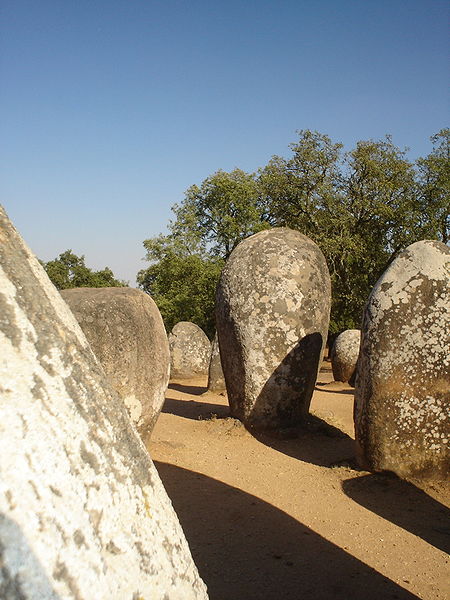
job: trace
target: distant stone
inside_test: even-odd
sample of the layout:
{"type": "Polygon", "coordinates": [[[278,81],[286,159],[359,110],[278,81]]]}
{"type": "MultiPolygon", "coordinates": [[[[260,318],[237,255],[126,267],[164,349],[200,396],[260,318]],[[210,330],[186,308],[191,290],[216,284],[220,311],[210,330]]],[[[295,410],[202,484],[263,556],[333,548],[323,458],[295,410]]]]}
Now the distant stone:
{"type": "Polygon", "coordinates": [[[225,381],[221,362],[219,346],[217,332],[212,343],[211,354],[208,375],[208,390],[214,392],[223,392],[226,388],[225,381]]]}
{"type": "Polygon", "coordinates": [[[355,401],[355,430],[359,463],[365,468],[375,471],[391,471],[403,478],[441,479],[448,476],[450,463],[449,448],[450,435],[449,412],[450,388],[450,249],[442,243],[435,241],[421,241],[411,245],[396,258],[375,285],[365,309],[362,329],[361,348],[356,378],[355,401]]]}
{"type": "Polygon", "coordinates": [[[123,403],[113,389],[74,317],[38,262],[0,209],[0,522],[0,597],[9,600],[51,600],[168,598],[174,600],[207,598],[205,587],[200,579],[178,520],[149,455],[131,423],[123,403]]]}
{"type": "Polygon", "coordinates": [[[159,415],[164,401],[169,378],[170,362],[168,340],[159,310],[150,296],[139,290],[128,288],[112,287],[110,288],[81,288],[62,290],[61,295],[68,304],[79,323],[90,344],[92,349],[127,407],[130,416],[144,439],[150,434],[159,415]]]}
{"type": "Polygon", "coordinates": [[[194,323],[182,321],[176,324],[169,335],[169,340],[171,363],[171,377],[180,378],[188,378],[208,374],[209,365],[211,350],[211,343],[203,330],[194,323]]]}
{"type": "Polygon", "coordinates": [[[274,228],[249,237],[235,248],[225,266],[218,286],[216,304],[216,321],[225,380],[232,415],[252,427],[264,429],[290,427],[299,424],[307,415],[326,340],[329,319],[331,287],[329,274],[324,257],[317,245],[299,232],[286,228],[274,228]]]}
{"type": "Polygon", "coordinates": [[[334,381],[349,382],[354,374],[359,353],[361,332],[357,329],[351,329],[343,332],[337,337],[331,351],[331,361],[334,381]]]}

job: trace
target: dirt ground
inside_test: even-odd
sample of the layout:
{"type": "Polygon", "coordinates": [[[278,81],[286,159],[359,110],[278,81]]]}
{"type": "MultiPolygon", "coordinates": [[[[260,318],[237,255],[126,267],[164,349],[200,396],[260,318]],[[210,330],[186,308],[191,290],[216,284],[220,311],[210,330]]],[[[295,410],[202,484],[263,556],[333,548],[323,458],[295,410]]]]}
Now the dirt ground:
{"type": "Polygon", "coordinates": [[[355,464],[352,415],[353,390],[345,384],[334,382],[329,363],[323,363],[311,406],[312,420],[296,437],[281,435],[277,438],[249,433],[240,422],[230,417],[225,395],[206,392],[206,378],[171,381],[166,401],[148,447],[183,527],[200,574],[208,587],[210,600],[247,600],[360,599],[371,600],[423,598],[447,600],[450,596],[449,547],[450,543],[449,488],[442,483],[423,485],[402,481],[389,474],[372,474],[357,469],[355,464]]]}

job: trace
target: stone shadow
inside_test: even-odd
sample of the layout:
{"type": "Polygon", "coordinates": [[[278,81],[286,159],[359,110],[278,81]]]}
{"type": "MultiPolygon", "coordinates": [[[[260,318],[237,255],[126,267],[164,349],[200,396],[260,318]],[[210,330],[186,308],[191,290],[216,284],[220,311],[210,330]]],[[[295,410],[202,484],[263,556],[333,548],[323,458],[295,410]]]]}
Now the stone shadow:
{"type": "MultiPolygon", "coordinates": [[[[0,599],[21,599],[29,598],[29,585],[33,583],[33,598],[52,598],[56,599],[63,598],[55,590],[52,583],[40,561],[32,549],[19,524],[4,514],[0,512],[0,599]],[[9,562],[17,563],[17,555],[18,551],[25,561],[14,574],[7,567],[9,562]]],[[[60,578],[64,579],[70,576],[66,571],[61,570],[60,578]]]]}
{"type": "Polygon", "coordinates": [[[384,599],[411,600],[417,597],[279,509],[256,497],[211,478],[170,464],[154,462],[180,520],[200,574],[208,587],[210,600],[298,600],[302,598],[322,600],[351,598],[355,600],[377,600],[384,599]]]}
{"type": "Polygon", "coordinates": [[[180,400],[167,396],[163,405],[161,412],[173,414],[185,418],[196,420],[201,420],[210,418],[214,415],[217,418],[225,418],[229,417],[229,406],[204,402],[201,399],[197,400],[180,400]]]}
{"type": "Polygon", "coordinates": [[[322,392],[337,394],[341,394],[354,396],[354,390],[333,390],[325,389],[324,386],[328,384],[317,384],[316,382],[315,390],[322,392]]]}
{"type": "Polygon", "coordinates": [[[193,386],[178,382],[170,382],[168,386],[169,391],[171,389],[184,393],[192,395],[201,395],[207,391],[207,386],[193,386]]]}
{"type": "Polygon", "coordinates": [[[339,429],[320,418],[310,414],[301,426],[282,430],[258,431],[248,428],[249,432],[259,441],[275,450],[298,460],[325,467],[331,467],[339,465],[348,465],[356,469],[355,452],[355,443],[353,439],[339,429]]]}
{"type": "Polygon", "coordinates": [[[371,474],[347,480],[342,483],[343,490],[346,495],[362,506],[389,521],[423,539],[428,543],[445,552],[450,554],[450,510],[445,506],[411,483],[400,479],[392,474],[382,473],[380,474],[371,474]]]}

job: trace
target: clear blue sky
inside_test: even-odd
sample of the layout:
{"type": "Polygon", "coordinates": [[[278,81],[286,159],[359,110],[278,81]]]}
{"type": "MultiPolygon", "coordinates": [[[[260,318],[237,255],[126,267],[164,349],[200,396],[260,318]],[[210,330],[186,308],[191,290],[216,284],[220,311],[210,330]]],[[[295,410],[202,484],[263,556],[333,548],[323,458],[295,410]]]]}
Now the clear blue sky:
{"type": "Polygon", "coordinates": [[[136,272],[145,266],[143,240],[166,230],[173,203],[182,201],[186,189],[221,168],[228,171],[237,166],[250,172],[266,164],[273,154],[286,155],[298,129],[315,129],[352,148],[357,140],[382,137],[389,132],[398,146],[409,146],[411,159],[430,152],[429,136],[448,125],[448,17],[447,2],[434,0],[304,0],[289,1],[213,0],[3,0],[1,12],[1,174],[1,201],[24,238],[40,259],[49,260],[68,248],[85,255],[88,266],[96,269],[108,266],[134,286],[136,272]]]}

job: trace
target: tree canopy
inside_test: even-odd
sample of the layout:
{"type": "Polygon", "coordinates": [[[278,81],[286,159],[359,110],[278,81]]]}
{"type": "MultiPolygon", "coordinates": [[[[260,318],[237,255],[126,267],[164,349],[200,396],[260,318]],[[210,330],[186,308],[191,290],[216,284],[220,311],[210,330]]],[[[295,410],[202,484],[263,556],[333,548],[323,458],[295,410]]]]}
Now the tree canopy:
{"type": "Polygon", "coordinates": [[[354,149],[344,153],[343,144],[333,142],[327,135],[308,130],[298,131],[298,141],[290,145],[290,158],[274,156],[265,167],[252,174],[236,169],[230,172],[219,171],[187,190],[183,202],[174,206],[175,221],[171,222],[169,235],[148,239],[144,243],[151,266],[138,274],[138,283],[152,295],[159,306],[168,329],[179,320],[190,320],[201,326],[211,335],[214,328],[213,313],[215,289],[222,265],[236,245],[245,237],[271,226],[287,226],[298,230],[316,242],[324,253],[332,277],[333,292],[330,331],[334,333],[347,328],[359,327],[363,307],[374,284],[399,251],[414,241],[427,238],[449,241],[450,172],[449,148],[450,130],[445,128],[432,137],[433,151],[413,164],[407,157],[406,150],[396,146],[389,135],[380,140],[359,141],[354,149]]]}
{"type": "Polygon", "coordinates": [[[64,289],[80,287],[114,287],[125,286],[125,283],[116,279],[112,271],[107,267],[98,271],[94,271],[86,266],[84,256],[79,257],[70,250],[66,250],[53,260],[42,263],[44,268],[53,284],[59,289],[64,289]]]}

